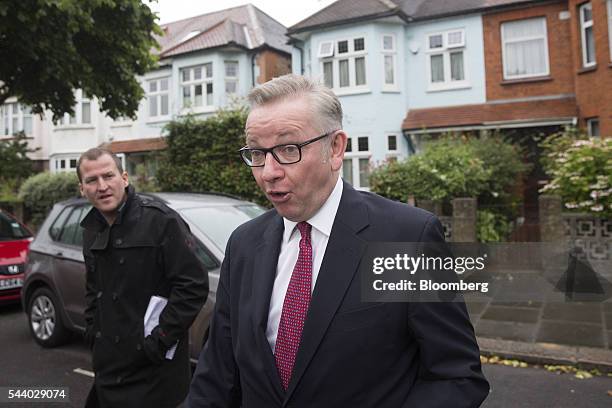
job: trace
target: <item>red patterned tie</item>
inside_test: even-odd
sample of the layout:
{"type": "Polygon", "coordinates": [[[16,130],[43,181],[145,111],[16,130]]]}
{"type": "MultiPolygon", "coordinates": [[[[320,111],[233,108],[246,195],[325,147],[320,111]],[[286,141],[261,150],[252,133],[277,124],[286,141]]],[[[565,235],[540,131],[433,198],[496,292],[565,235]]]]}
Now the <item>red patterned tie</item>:
{"type": "Polygon", "coordinates": [[[301,234],[299,245],[299,255],[292,274],[284,300],[283,307],[276,340],[275,353],[276,364],[284,390],[288,388],[301,338],[303,328],[311,297],[312,267],[313,263],[310,231],[311,233],[311,225],[305,222],[299,222],[297,227],[301,234]]]}

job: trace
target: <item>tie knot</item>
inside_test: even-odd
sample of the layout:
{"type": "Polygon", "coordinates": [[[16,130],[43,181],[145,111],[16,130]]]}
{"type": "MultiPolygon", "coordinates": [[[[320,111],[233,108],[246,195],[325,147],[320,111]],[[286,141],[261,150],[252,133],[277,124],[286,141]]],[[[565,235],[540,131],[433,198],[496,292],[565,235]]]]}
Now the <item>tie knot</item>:
{"type": "Polygon", "coordinates": [[[300,222],[296,225],[301,234],[301,238],[309,240],[310,238],[311,226],[309,223],[305,222],[300,222]]]}

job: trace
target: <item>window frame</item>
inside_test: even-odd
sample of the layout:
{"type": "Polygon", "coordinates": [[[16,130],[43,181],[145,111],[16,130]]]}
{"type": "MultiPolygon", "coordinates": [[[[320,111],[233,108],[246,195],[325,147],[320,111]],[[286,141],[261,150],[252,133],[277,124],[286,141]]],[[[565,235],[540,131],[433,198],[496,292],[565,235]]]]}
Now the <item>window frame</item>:
{"type": "Polygon", "coordinates": [[[50,168],[51,172],[55,173],[66,172],[75,172],[77,167],[79,155],[68,155],[64,154],[60,155],[54,157],[50,159],[50,168]],[[59,165],[63,162],[65,165],[63,168],[59,165]],[[71,161],[75,161],[74,166],[71,166],[71,161]]]}
{"type": "Polygon", "coordinates": [[[601,118],[597,117],[586,118],[586,122],[587,132],[588,136],[592,138],[600,138],[601,136],[600,119],[601,118]],[[597,125],[597,134],[594,134],[593,127],[594,123],[598,124],[597,125]]]}
{"type": "Polygon", "coordinates": [[[612,0],[607,0],[607,4],[608,22],[608,28],[609,42],[610,60],[612,63],[612,0]]]}
{"type": "Polygon", "coordinates": [[[550,56],[548,40],[548,24],[546,16],[539,16],[521,19],[505,21],[500,24],[500,34],[502,54],[502,76],[504,80],[516,80],[530,78],[545,77],[550,75],[550,56]],[[544,56],[545,70],[540,73],[530,74],[508,75],[506,69],[508,61],[506,46],[509,43],[517,43],[536,40],[537,39],[543,39],[545,55],[544,56]],[[526,20],[539,21],[543,23],[544,32],[543,37],[539,36],[527,36],[516,39],[505,39],[504,25],[526,20]]]}
{"type": "Polygon", "coordinates": [[[55,122],[55,126],[59,128],[93,128],[94,117],[93,102],[93,98],[88,97],[81,89],[75,90],[75,99],[74,114],[65,113],[63,117],[58,121],[55,122]],[[83,116],[84,110],[82,106],[85,104],[89,105],[89,122],[83,122],[83,116]]]}
{"type": "Polygon", "coordinates": [[[171,92],[172,86],[171,75],[166,75],[162,76],[159,76],[148,78],[146,80],[147,113],[148,121],[168,120],[172,116],[171,101],[171,92]],[[157,98],[157,107],[158,115],[151,115],[151,112],[149,99],[153,97],[157,98]],[[161,114],[162,110],[161,107],[162,105],[161,100],[164,95],[167,95],[168,101],[168,111],[166,115],[161,114]],[[167,80],[167,88],[165,91],[161,90],[161,80],[167,80]],[[150,91],[150,85],[153,81],[157,84],[157,90],[153,92],[150,91]]]}
{"type": "Polygon", "coordinates": [[[0,106],[0,138],[9,138],[18,133],[23,131],[26,135],[31,137],[34,132],[34,115],[29,107],[17,101],[7,102],[0,106]],[[26,132],[26,120],[30,120],[30,132],[26,132]],[[16,107],[17,112],[14,112],[14,107],[16,107]],[[15,119],[17,121],[15,130],[15,119]]]}
{"type": "Polygon", "coordinates": [[[333,54],[328,57],[318,57],[319,61],[319,70],[324,83],[327,83],[325,75],[325,64],[331,62],[332,64],[332,76],[331,80],[332,88],[337,95],[365,92],[369,92],[368,77],[368,43],[366,34],[362,34],[349,37],[337,38],[333,40],[326,40],[319,43],[319,55],[323,44],[333,42],[333,54]],[[340,86],[340,62],[347,60],[348,68],[348,86],[340,86]],[[363,57],[364,69],[364,83],[357,85],[357,75],[356,60],[363,57]],[[364,47],[363,50],[354,51],[354,47],[356,39],[362,39],[364,47]],[[347,41],[347,52],[343,53],[339,53],[339,43],[347,41]]]}
{"type": "Polygon", "coordinates": [[[588,68],[596,66],[596,49],[594,28],[594,20],[593,15],[592,4],[590,1],[580,5],[578,8],[579,28],[580,30],[581,42],[582,68],[588,68]],[[593,38],[593,61],[591,62],[587,61],[588,55],[586,44],[587,40],[586,35],[586,29],[591,27],[591,31],[593,38]],[[584,20],[584,11],[588,8],[591,12],[591,20],[585,24],[584,20]]]}
{"type": "Polygon", "coordinates": [[[198,112],[202,112],[214,110],[215,106],[215,101],[214,70],[215,66],[212,60],[198,64],[182,67],[179,68],[179,81],[180,105],[183,112],[191,111],[198,112]],[[202,100],[203,104],[200,106],[195,106],[195,86],[202,85],[202,100]],[[183,89],[188,85],[190,89],[190,97],[191,103],[188,107],[184,103],[184,93],[183,89]],[[192,73],[198,68],[202,68],[202,75],[200,79],[192,79],[192,73]],[[208,104],[208,95],[207,91],[209,83],[212,87],[211,98],[211,104],[208,104]],[[187,70],[191,71],[190,72],[188,81],[184,81],[183,76],[183,72],[187,70]],[[206,76],[207,71],[206,66],[210,64],[210,69],[211,77],[206,76]]]}
{"type": "MultiPolygon", "coordinates": [[[[352,140],[351,145],[352,149],[344,154],[343,166],[345,165],[345,161],[350,161],[351,165],[350,172],[351,170],[352,185],[357,189],[369,191],[370,186],[362,186],[360,178],[360,160],[367,159],[370,166],[371,166],[372,155],[371,136],[362,134],[360,135],[349,137],[352,140]],[[367,138],[368,146],[368,151],[359,151],[359,138],[367,138]]],[[[370,171],[367,175],[371,175],[370,171]]],[[[343,169],[343,175],[344,173],[344,167],[343,169]]]]}
{"type": "Polygon", "coordinates": [[[466,41],[466,28],[457,28],[447,30],[428,33],[425,35],[426,75],[428,83],[427,92],[433,92],[459,89],[463,89],[471,87],[468,76],[468,65],[466,55],[467,48],[466,41]],[[452,80],[452,71],[451,54],[461,52],[463,57],[463,80],[452,80]],[[433,82],[432,74],[431,70],[432,66],[431,62],[432,57],[442,55],[444,78],[444,82],[433,82]],[[451,33],[462,32],[462,46],[448,46],[448,37],[451,33]],[[431,44],[430,39],[436,36],[442,36],[442,47],[431,48],[431,44]]]}
{"type": "MultiPolygon", "coordinates": [[[[224,60],[224,91],[226,96],[231,95],[237,95],[239,92],[238,85],[239,87],[239,73],[240,65],[238,60],[224,60]],[[227,69],[228,63],[236,64],[236,71],[235,76],[227,76],[227,69]],[[234,83],[235,88],[235,92],[227,92],[227,83],[234,83]]],[[[214,93],[214,86],[213,91],[214,93]]],[[[214,72],[213,75],[214,78],[214,72]]]]}
{"type": "Polygon", "coordinates": [[[399,91],[397,67],[397,42],[396,35],[392,33],[382,33],[381,36],[382,69],[382,86],[383,92],[397,92],[399,91]],[[386,60],[387,56],[391,58],[393,81],[392,83],[386,83],[386,60]],[[385,49],[385,37],[391,38],[392,44],[391,49],[385,49]]]}

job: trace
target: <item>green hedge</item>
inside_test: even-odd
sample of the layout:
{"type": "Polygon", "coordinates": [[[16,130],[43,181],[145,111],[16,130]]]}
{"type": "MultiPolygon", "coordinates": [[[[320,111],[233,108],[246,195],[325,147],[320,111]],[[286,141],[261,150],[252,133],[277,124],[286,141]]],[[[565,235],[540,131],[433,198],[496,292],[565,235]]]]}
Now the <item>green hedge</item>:
{"type": "Polygon", "coordinates": [[[54,173],[44,172],[33,176],[27,179],[22,185],[19,192],[19,198],[23,201],[26,211],[29,215],[29,222],[37,227],[43,222],[47,214],[55,203],[73,197],[79,197],[78,179],[75,173],[54,173]]]}
{"type": "Polygon", "coordinates": [[[239,149],[244,146],[244,131],[247,114],[245,107],[231,110],[222,110],[216,115],[202,121],[190,116],[182,120],[170,122],[166,127],[168,147],[161,159],[157,175],[157,180],[161,189],[165,191],[204,192],[219,192],[234,195],[244,199],[265,205],[269,203],[253,179],[250,168],[243,163],[238,153],[239,149]]]}

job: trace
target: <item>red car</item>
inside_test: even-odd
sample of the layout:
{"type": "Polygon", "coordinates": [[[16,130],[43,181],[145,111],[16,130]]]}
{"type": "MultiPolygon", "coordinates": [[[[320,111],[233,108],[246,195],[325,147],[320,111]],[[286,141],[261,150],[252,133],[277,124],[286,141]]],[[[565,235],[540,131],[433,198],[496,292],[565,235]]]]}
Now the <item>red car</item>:
{"type": "Polygon", "coordinates": [[[13,217],[0,209],[0,303],[20,300],[20,290],[23,285],[24,269],[27,254],[30,243],[33,239],[31,232],[13,217]]]}

